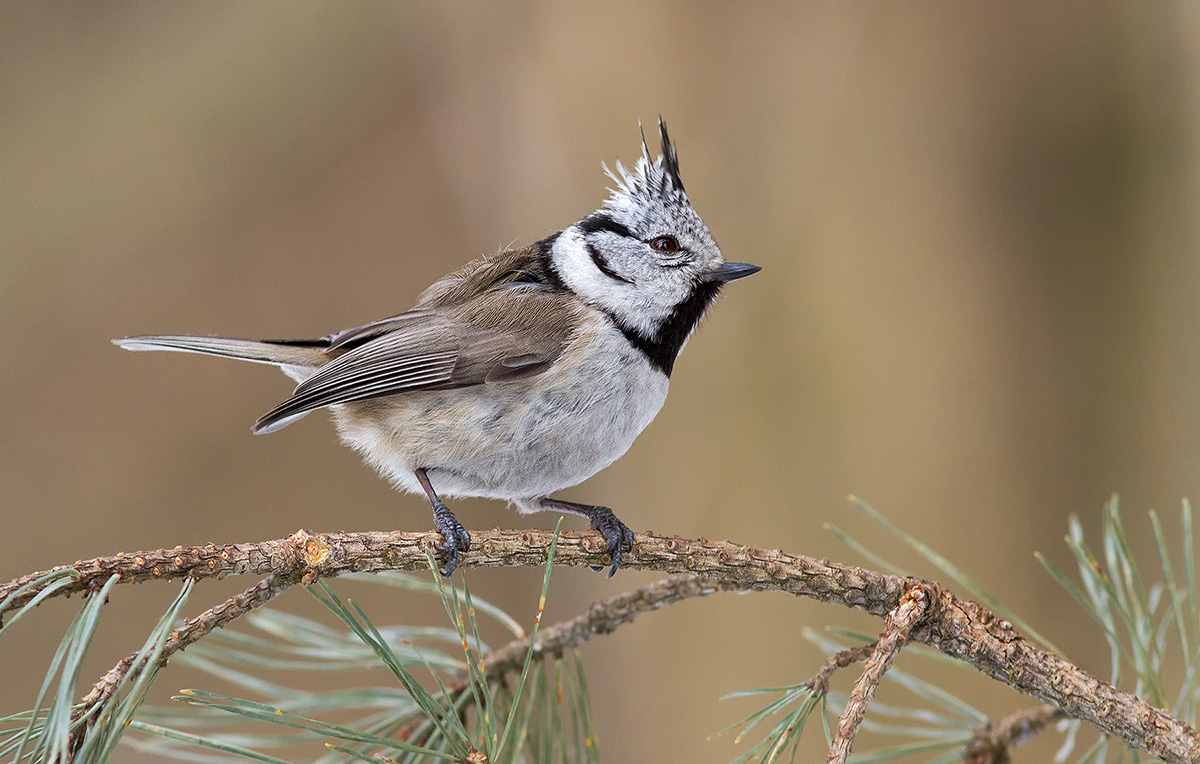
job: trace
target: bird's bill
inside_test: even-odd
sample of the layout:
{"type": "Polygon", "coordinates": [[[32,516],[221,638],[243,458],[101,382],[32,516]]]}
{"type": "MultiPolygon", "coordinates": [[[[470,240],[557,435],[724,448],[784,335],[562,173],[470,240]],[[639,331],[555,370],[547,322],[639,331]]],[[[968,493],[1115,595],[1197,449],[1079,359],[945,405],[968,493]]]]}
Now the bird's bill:
{"type": "Polygon", "coordinates": [[[721,283],[726,283],[752,275],[761,270],[762,267],[746,263],[725,263],[710,274],[710,278],[721,283]]]}

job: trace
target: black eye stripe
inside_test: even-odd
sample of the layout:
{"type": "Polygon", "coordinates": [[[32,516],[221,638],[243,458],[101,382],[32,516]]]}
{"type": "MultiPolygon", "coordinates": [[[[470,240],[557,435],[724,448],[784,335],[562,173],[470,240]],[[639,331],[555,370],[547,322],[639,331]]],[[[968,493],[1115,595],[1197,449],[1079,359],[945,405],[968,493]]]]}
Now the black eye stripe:
{"type": "Polygon", "coordinates": [[[599,270],[607,276],[615,280],[631,284],[633,282],[617,273],[610,265],[599,250],[590,242],[586,242],[586,248],[593,262],[599,270]]]}
{"type": "Polygon", "coordinates": [[[629,228],[614,220],[610,215],[603,213],[594,213],[578,223],[579,230],[586,235],[602,231],[610,232],[619,236],[633,238],[633,235],[629,228]]]}

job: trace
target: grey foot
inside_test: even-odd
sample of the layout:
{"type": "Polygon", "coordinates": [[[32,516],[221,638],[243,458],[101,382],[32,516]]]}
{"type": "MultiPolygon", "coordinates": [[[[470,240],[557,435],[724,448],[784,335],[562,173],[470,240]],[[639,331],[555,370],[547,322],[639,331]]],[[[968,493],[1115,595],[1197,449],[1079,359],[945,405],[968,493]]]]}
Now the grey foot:
{"type": "Polygon", "coordinates": [[[444,578],[450,577],[458,567],[459,561],[459,553],[468,551],[470,543],[470,535],[463,526],[459,523],[446,505],[439,501],[433,507],[435,524],[436,528],[443,537],[442,543],[437,546],[438,552],[446,557],[446,563],[439,571],[444,578]]]}
{"type": "MultiPolygon", "coordinates": [[[[600,531],[607,543],[606,550],[611,558],[611,567],[605,578],[612,578],[621,564],[623,549],[631,550],[634,542],[634,533],[606,507],[594,507],[594,511],[590,516],[590,524],[593,529],[600,531]]],[[[604,568],[591,568],[598,572],[604,568]]]]}

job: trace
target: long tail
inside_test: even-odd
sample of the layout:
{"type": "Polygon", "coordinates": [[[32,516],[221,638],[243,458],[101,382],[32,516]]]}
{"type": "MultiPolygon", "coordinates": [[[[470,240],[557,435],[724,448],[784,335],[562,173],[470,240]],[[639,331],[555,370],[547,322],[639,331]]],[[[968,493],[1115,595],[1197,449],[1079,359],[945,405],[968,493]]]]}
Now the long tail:
{"type": "Polygon", "coordinates": [[[143,351],[160,350],[205,354],[280,366],[320,367],[332,359],[323,351],[328,345],[328,340],[308,340],[290,341],[276,340],[260,341],[210,336],[176,335],[158,335],[133,337],[113,340],[114,344],[131,351],[143,351]]]}
{"type": "MultiPolygon", "coordinates": [[[[131,351],[148,351],[161,350],[204,354],[273,365],[277,366],[295,381],[302,382],[339,353],[327,354],[329,340],[267,340],[261,341],[209,336],[175,335],[133,337],[113,340],[114,344],[131,351]]],[[[273,423],[270,427],[253,430],[257,433],[274,432],[310,412],[305,411],[273,423]]]]}

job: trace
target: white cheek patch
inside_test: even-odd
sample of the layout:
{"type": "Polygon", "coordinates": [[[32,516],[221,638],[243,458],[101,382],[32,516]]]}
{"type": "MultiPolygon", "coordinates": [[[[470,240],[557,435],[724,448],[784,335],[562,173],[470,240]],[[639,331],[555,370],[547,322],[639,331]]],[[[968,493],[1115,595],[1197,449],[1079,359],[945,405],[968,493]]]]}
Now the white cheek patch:
{"type": "Polygon", "coordinates": [[[588,251],[582,233],[573,226],[563,231],[554,242],[551,253],[554,264],[562,281],[585,302],[611,313],[625,325],[651,337],[661,322],[671,311],[671,305],[666,305],[645,292],[637,283],[624,283],[602,272],[588,251]]]}
{"type": "Polygon", "coordinates": [[[563,231],[555,241],[552,248],[552,257],[560,277],[569,288],[586,301],[606,303],[619,296],[623,288],[631,285],[619,283],[599,270],[588,251],[582,234],[572,226],[563,231]]]}

